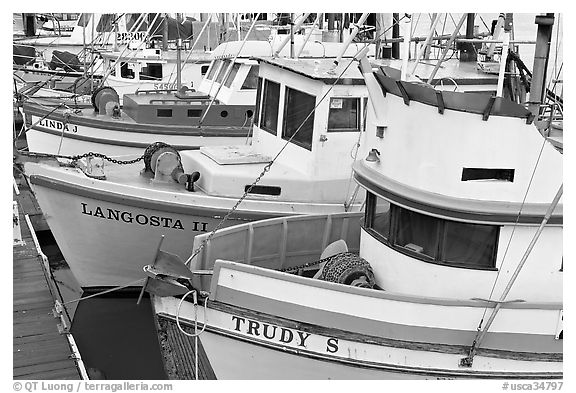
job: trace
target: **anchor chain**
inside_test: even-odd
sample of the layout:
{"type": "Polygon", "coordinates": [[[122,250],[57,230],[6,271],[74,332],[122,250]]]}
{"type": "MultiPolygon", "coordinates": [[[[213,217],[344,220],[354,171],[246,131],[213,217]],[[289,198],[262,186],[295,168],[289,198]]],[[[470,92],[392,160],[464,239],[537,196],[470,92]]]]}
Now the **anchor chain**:
{"type": "Polygon", "coordinates": [[[282,269],[279,269],[280,272],[293,273],[305,268],[311,267],[326,262],[339,255],[344,253],[338,253],[325,258],[319,260],[306,263],[298,266],[290,267],[282,269]]]}
{"type": "Polygon", "coordinates": [[[100,153],[90,152],[78,155],[63,155],[43,153],[28,152],[24,151],[19,151],[18,153],[24,156],[40,158],[57,158],[68,159],[72,161],[77,161],[83,158],[91,156],[94,157],[102,158],[113,163],[120,165],[126,165],[136,163],[144,159],[145,158],[145,154],[137,158],[130,160],[123,160],[115,159],[104,154],[100,153]]]}

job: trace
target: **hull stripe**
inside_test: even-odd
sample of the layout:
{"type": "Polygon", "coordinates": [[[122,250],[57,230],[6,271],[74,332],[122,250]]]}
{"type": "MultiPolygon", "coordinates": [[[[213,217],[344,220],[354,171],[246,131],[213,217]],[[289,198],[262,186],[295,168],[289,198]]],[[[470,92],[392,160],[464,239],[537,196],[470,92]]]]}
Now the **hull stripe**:
{"type": "MultiPolygon", "coordinates": [[[[95,189],[79,185],[66,182],[58,179],[54,179],[41,175],[31,175],[30,180],[32,184],[65,193],[107,202],[170,213],[211,217],[224,215],[229,209],[221,209],[205,207],[185,205],[177,205],[173,203],[126,195],[119,195],[103,189],[95,189]]],[[[252,221],[265,218],[279,217],[287,215],[275,212],[262,212],[258,211],[250,212],[236,210],[233,219],[252,221]]]]}
{"type": "MultiPolygon", "coordinates": [[[[402,346],[408,349],[421,349],[424,345],[428,350],[444,352],[458,352],[472,343],[476,334],[475,330],[468,331],[451,329],[411,326],[379,321],[323,310],[271,299],[219,286],[217,290],[217,301],[265,314],[276,315],[289,320],[302,321],[299,326],[336,326],[348,332],[355,332],[360,336],[368,335],[385,344],[402,346]]],[[[524,351],[546,354],[554,354],[562,351],[562,341],[554,339],[553,335],[547,336],[532,334],[520,334],[512,333],[492,332],[486,336],[483,347],[511,351],[524,351]]],[[[346,333],[354,336],[356,333],[346,333]]]]}
{"type": "MultiPolygon", "coordinates": [[[[64,138],[105,145],[123,146],[126,147],[146,149],[151,144],[146,142],[126,141],[121,141],[117,140],[100,138],[69,133],[65,133],[64,138]]],[[[44,128],[32,128],[33,131],[44,133],[57,136],[59,139],[62,135],[62,132],[44,128]]],[[[183,145],[169,144],[177,150],[197,150],[201,147],[197,145],[183,145]]]]}
{"type": "MultiPolygon", "coordinates": [[[[104,118],[89,118],[72,115],[68,121],[61,112],[55,111],[50,115],[49,119],[65,122],[69,124],[96,128],[95,132],[99,129],[103,129],[128,133],[156,134],[161,135],[193,136],[216,137],[246,137],[251,127],[225,126],[202,126],[202,128],[188,125],[176,126],[169,126],[158,124],[141,124],[133,122],[117,121],[108,121],[104,118]]],[[[47,115],[53,109],[49,109],[40,108],[32,104],[24,103],[23,112],[27,115],[32,115],[42,117],[47,115]]]]}
{"type": "MultiPolygon", "coordinates": [[[[271,350],[291,353],[296,356],[300,356],[312,358],[323,361],[342,363],[352,367],[370,368],[384,372],[402,373],[428,377],[455,378],[536,378],[540,379],[547,378],[562,378],[562,373],[550,372],[529,373],[519,372],[476,372],[465,370],[447,370],[405,366],[342,358],[300,349],[289,348],[281,345],[262,340],[254,339],[250,339],[246,337],[208,324],[206,327],[206,331],[219,335],[246,342],[254,345],[267,347],[271,350]]],[[[193,321],[180,318],[182,326],[193,327],[194,325],[193,321]]],[[[174,320],[174,317],[164,314],[160,314],[156,317],[174,320]]],[[[199,321],[198,326],[201,330],[204,324],[199,321]]]]}

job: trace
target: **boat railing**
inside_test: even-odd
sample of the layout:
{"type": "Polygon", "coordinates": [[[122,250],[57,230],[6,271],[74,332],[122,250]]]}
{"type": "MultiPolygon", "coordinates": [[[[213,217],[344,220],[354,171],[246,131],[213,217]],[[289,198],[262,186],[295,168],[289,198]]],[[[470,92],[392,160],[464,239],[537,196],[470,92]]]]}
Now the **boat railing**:
{"type": "Polygon", "coordinates": [[[279,270],[284,270],[319,260],[324,249],[331,243],[340,239],[345,241],[349,251],[355,253],[359,252],[360,230],[363,216],[362,212],[339,213],[318,215],[302,215],[274,218],[247,223],[220,229],[210,239],[210,234],[199,235],[194,238],[194,250],[198,249],[203,242],[207,241],[203,248],[190,262],[190,269],[195,270],[211,270],[217,258],[256,266],[279,270]]]}

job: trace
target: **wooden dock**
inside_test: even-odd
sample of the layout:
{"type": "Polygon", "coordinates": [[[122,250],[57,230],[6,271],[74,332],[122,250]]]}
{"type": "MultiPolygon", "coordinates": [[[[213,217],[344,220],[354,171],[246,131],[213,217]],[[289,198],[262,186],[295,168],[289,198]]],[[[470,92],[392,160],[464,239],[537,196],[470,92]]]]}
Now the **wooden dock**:
{"type": "Polygon", "coordinates": [[[37,207],[31,195],[26,192],[21,193],[15,182],[13,196],[19,207],[19,221],[22,243],[13,246],[13,379],[45,380],[60,379],[87,379],[87,374],[72,337],[68,330],[69,322],[65,313],[54,313],[55,302],[60,299],[46,259],[39,247],[32,226],[32,220],[26,214],[27,208],[32,214],[37,207]]]}

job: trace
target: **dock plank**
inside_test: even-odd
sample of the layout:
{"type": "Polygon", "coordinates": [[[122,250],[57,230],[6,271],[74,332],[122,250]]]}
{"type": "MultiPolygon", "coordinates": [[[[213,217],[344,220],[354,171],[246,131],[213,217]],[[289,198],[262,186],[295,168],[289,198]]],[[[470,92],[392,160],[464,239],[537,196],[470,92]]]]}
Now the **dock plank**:
{"type": "Polygon", "coordinates": [[[32,195],[22,191],[19,195],[13,194],[14,199],[18,201],[22,238],[26,244],[13,247],[13,379],[45,380],[64,379],[72,379],[77,380],[81,378],[76,362],[71,356],[72,352],[66,337],[58,332],[58,325],[61,321],[53,316],[54,300],[43,269],[42,262],[35,245],[29,228],[24,217],[25,213],[38,214],[39,210],[38,206],[32,195]]]}

